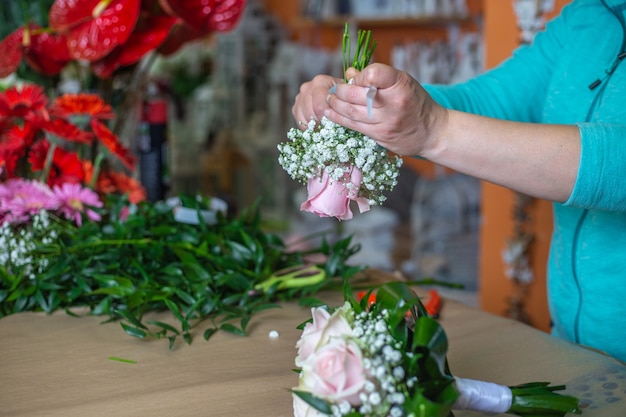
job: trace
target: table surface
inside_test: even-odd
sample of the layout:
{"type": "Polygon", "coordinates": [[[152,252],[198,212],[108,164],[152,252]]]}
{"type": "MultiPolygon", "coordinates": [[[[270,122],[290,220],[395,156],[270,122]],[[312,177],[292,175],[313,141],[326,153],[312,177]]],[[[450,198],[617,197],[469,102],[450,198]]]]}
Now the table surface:
{"type": "MultiPolygon", "coordinates": [[[[286,302],[281,308],[266,311],[254,317],[250,324],[250,335],[245,338],[219,331],[208,343],[203,339],[201,328],[191,346],[182,342],[171,352],[166,340],[140,340],[125,334],[117,323],[101,324],[103,319],[98,317],[73,317],[61,312],[48,316],[37,313],[22,313],[0,319],[0,416],[60,416],[64,417],[83,416],[230,416],[293,417],[290,389],[298,382],[294,371],[295,344],[301,332],[295,327],[310,317],[310,309],[286,302]],[[134,360],[136,364],[113,361],[110,356],[134,360]],[[279,331],[279,339],[271,340],[268,333],[273,330],[279,331]]],[[[567,384],[568,392],[579,397],[587,404],[582,416],[595,417],[623,416],[626,409],[626,366],[604,355],[557,339],[520,323],[495,316],[445,299],[441,319],[450,341],[449,360],[452,372],[457,376],[509,385],[533,381],[549,381],[556,384],[567,384]]],[[[483,416],[480,412],[454,412],[457,417],[483,416]]],[[[336,306],[342,301],[334,294],[326,297],[330,305],[336,306]]],[[[155,317],[166,322],[168,316],[164,314],[155,317]]]]}

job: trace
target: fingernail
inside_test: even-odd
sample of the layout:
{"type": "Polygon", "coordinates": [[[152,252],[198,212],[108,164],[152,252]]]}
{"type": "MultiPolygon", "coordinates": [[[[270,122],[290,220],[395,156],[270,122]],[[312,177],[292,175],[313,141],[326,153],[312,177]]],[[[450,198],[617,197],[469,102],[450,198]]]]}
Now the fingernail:
{"type": "Polygon", "coordinates": [[[327,104],[331,105],[330,104],[331,95],[333,94],[329,94],[326,96],[326,100],[327,104]]]}

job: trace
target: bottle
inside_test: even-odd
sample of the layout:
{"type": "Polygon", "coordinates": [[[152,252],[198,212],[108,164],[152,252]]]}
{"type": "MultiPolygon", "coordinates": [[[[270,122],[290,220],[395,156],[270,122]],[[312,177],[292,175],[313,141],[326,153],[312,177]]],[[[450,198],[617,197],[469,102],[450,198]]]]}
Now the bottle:
{"type": "Polygon", "coordinates": [[[166,195],[169,181],[167,169],[168,168],[167,135],[168,103],[166,97],[161,94],[157,85],[153,83],[148,85],[146,98],[143,102],[138,142],[140,180],[146,191],[147,200],[153,202],[163,200],[166,195]]]}

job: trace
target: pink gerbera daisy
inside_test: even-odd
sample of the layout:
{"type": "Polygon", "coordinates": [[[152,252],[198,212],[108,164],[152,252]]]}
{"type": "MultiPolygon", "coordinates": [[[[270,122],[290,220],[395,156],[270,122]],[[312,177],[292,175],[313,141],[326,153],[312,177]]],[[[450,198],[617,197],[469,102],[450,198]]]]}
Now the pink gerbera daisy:
{"type": "Polygon", "coordinates": [[[82,215],[84,212],[91,221],[99,221],[102,217],[88,207],[102,207],[103,205],[97,194],[91,189],[82,187],[80,184],[72,183],[64,183],[60,186],[53,186],[53,192],[60,202],[59,211],[68,219],[73,219],[78,226],[82,226],[82,215]]]}
{"type": "Polygon", "coordinates": [[[17,178],[11,179],[4,183],[0,184],[0,211],[4,211],[5,215],[3,220],[12,223],[18,223],[29,220],[33,215],[43,210],[47,210],[52,211],[57,209],[59,205],[59,201],[46,184],[36,181],[17,178]]]}

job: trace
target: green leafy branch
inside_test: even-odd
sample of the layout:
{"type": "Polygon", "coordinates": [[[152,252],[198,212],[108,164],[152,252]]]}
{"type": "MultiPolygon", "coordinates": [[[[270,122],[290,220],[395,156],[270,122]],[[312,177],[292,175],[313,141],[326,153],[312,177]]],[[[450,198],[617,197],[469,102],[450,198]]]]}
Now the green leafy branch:
{"type": "Polygon", "coordinates": [[[264,229],[257,203],[235,217],[218,216],[217,224],[207,225],[199,214],[199,224],[192,225],[175,222],[171,207],[164,204],[142,204],[123,221],[118,220],[125,202],[111,199],[101,223],[87,222],[80,228],[65,222],[55,222],[60,237],[53,243],[39,244],[35,254],[39,260],[47,259],[49,267],[32,278],[22,270],[0,265],[0,317],[24,311],[41,311],[49,313],[59,310],[78,315],[82,306],[92,315],[106,316],[108,321],[119,321],[126,334],[143,339],[149,338],[168,339],[171,349],[179,338],[190,344],[200,324],[208,323],[201,332],[206,341],[219,330],[246,336],[250,320],[257,313],[277,306],[277,301],[309,296],[332,283],[334,277],[347,278],[363,268],[348,265],[346,260],[360,249],[347,237],[331,243],[325,238],[319,246],[306,251],[288,252],[284,242],[279,236],[264,229]],[[281,268],[305,263],[306,255],[323,254],[327,260],[321,266],[327,278],[315,285],[281,291],[273,287],[264,292],[254,291],[255,287],[281,268]],[[171,312],[172,321],[163,322],[150,317],[150,312],[171,312]]]}

